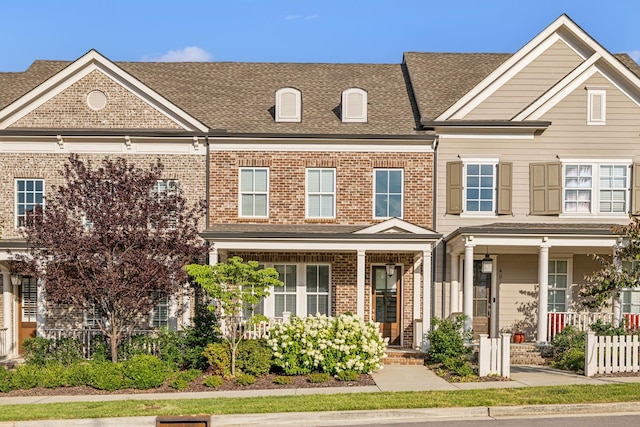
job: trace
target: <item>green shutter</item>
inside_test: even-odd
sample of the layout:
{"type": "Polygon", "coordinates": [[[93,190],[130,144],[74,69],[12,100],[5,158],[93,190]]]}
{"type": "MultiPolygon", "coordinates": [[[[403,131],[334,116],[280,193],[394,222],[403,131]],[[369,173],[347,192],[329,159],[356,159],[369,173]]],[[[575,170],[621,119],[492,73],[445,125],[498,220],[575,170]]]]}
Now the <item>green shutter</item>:
{"type": "Polygon", "coordinates": [[[560,163],[556,162],[552,163],[530,163],[530,211],[532,215],[557,215],[561,213],[562,209],[562,167],[560,163]]]}
{"type": "Polygon", "coordinates": [[[449,162],[446,165],[446,183],[447,187],[446,196],[446,214],[461,214],[463,210],[462,206],[463,194],[463,163],[459,161],[449,162]]]}
{"type": "Polygon", "coordinates": [[[512,215],[512,170],[513,166],[511,162],[498,163],[498,180],[497,213],[499,215],[512,215]]]}

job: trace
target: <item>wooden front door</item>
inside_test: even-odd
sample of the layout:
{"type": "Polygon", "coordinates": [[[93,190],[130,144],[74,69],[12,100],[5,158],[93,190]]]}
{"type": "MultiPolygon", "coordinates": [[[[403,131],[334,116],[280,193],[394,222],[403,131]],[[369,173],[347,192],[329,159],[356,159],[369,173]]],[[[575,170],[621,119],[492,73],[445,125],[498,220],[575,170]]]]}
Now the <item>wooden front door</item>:
{"type": "Polygon", "coordinates": [[[380,322],[380,330],[384,338],[389,338],[389,345],[399,346],[401,344],[400,340],[401,326],[401,312],[400,308],[401,298],[401,282],[400,267],[396,267],[393,275],[388,277],[385,266],[374,266],[373,271],[374,282],[373,291],[373,298],[375,302],[374,321],[380,322]]]}
{"type": "Polygon", "coordinates": [[[29,277],[22,277],[19,289],[18,318],[18,350],[19,354],[23,354],[23,343],[25,339],[36,337],[37,295],[37,279],[29,277]]]}
{"type": "Polygon", "coordinates": [[[482,273],[482,260],[474,260],[473,268],[474,272],[473,283],[473,322],[472,326],[474,334],[474,338],[478,338],[479,334],[489,334],[490,316],[490,307],[491,297],[490,293],[491,285],[491,273],[482,273]]]}

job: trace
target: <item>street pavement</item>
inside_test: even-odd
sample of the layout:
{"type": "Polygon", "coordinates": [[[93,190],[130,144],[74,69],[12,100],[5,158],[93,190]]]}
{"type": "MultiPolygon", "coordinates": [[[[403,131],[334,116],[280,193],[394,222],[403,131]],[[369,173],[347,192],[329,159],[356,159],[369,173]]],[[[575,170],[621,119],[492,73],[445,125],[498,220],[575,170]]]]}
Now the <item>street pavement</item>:
{"type": "MultiPolygon", "coordinates": [[[[445,390],[459,390],[581,384],[596,385],[619,383],[640,382],[640,377],[608,377],[590,378],[546,367],[512,365],[510,381],[501,381],[462,383],[449,383],[424,366],[401,366],[391,365],[371,374],[377,386],[235,391],[224,392],[176,393],[159,394],[155,393],[107,395],[54,396],[0,397],[0,405],[53,403],[62,402],[87,402],[129,400],[182,399],[269,396],[319,394],[445,390]]],[[[338,412],[214,415],[211,419],[211,426],[289,426],[326,426],[386,423],[418,422],[429,420],[490,418],[531,415],[640,412],[640,402],[628,403],[564,405],[544,405],[520,407],[489,407],[412,409],[373,411],[342,411],[338,412]]],[[[127,418],[63,420],[57,421],[19,422],[0,423],[0,427],[66,426],[156,426],[156,416],[127,418]]]]}

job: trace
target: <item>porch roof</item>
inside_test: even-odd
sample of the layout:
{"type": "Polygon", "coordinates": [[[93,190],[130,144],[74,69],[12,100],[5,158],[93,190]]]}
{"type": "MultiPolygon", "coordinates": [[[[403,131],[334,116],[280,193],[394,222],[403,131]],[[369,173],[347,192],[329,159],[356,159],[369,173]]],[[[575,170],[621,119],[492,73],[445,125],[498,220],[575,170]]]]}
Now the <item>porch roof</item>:
{"type": "Polygon", "coordinates": [[[535,236],[558,235],[583,236],[618,236],[613,231],[613,227],[620,226],[620,224],[571,223],[493,223],[479,226],[460,227],[445,237],[444,240],[448,242],[459,236],[472,235],[519,236],[535,236]]]}

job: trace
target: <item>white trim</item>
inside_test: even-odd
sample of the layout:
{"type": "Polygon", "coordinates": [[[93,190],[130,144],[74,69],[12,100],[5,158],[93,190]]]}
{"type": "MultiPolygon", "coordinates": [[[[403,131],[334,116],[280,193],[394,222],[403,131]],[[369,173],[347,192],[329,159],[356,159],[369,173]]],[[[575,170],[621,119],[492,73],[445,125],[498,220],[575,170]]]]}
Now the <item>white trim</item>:
{"type": "Polygon", "coordinates": [[[126,72],[95,50],[91,50],[56,74],[7,106],[0,111],[0,129],[6,128],[87,75],[96,70],[100,71],[161,113],[185,129],[192,130],[207,131],[208,127],[126,72]]]}
{"type": "MultiPolygon", "coordinates": [[[[439,139],[469,139],[476,140],[480,139],[495,140],[531,140],[535,139],[534,133],[536,129],[528,129],[529,133],[525,134],[505,133],[507,134],[485,133],[476,133],[472,134],[456,133],[449,127],[436,127],[436,132],[438,135],[439,139]]],[[[512,127],[509,132],[516,131],[512,127]]],[[[465,132],[462,128],[460,132],[465,132]]]]}
{"type": "Polygon", "coordinates": [[[394,140],[384,140],[383,142],[368,140],[362,140],[358,141],[350,140],[338,140],[330,142],[326,140],[317,141],[313,139],[288,142],[272,142],[268,139],[245,139],[239,138],[231,140],[222,140],[215,138],[210,138],[210,150],[212,153],[230,151],[263,152],[267,149],[273,152],[360,152],[383,153],[434,153],[432,141],[416,141],[415,145],[404,141],[398,140],[398,145],[394,144],[394,140]]]}
{"type": "Polygon", "coordinates": [[[336,168],[310,167],[305,168],[305,218],[316,219],[335,219],[337,214],[336,211],[337,187],[337,173],[336,168]],[[322,181],[322,173],[330,170],[333,174],[333,186],[332,191],[322,191],[322,187],[319,191],[310,194],[309,187],[309,171],[320,171],[319,186],[321,187],[322,181]],[[329,195],[333,194],[332,215],[330,216],[322,216],[322,205],[321,200],[323,195],[329,195]],[[310,206],[309,199],[310,195],[315,195],[320,196],[320,215],[316,216],[310,215],[309,210],[310,206]]]}
{"type": "MultiPolygon", "coordinates": [[[[372,217],[375,219],[387,219],[396,217],[401,219],[403,218],[404,210],[405,186],[404,185],[404,168],[373,168],[373,180],[372,209],[373,207],[372,217]],[[376,193],[377,179],[377,174],[380,170],[386,172],[389,177],[389,172],[394,171],[400,171],[401,177],[401,184],[400,197],[401,195],[400,216],[376,216],[376,209],[377,205],[376,200],[376,196],[379,194],[386,194],[388,198],[391,193],[388,190],[386,193],[376,193]]],[[[390,203],[387,198],[387,211],[390,203]]]]}
{"type": "Polygon", "coordinates": [[[465,163],[484,164],[495,164],[499,163],[499,155],[497,158],[493,155],[472,155],[458,154],[458,158],[465,163]]]}
{"type": "Polygon", "coordinates": [[[267,241],[246,239],[248,240],[215,240],[215,246],[220,250],[240,250],[247,251],[251,250],[296,252],[297,251],[340,252],[354,252],[360,250],[368,252],[375,252],[386,253],[393,252],[404,253],[422,251],[430,251],[433,243],[421,241],[416,242],[400,238],[397,240],[391,240],[383,239],[376,241],[355,239],[350,241],[325,240],[321,241],[301,241],[282,239],[272,239],[267,241]]]}
{"type": "Polygon", "coordinates": [[[269,204],[270,194],[269,189],[270,178],[269,167],[238,167],[238,217],[243,218],[269,218],[269,204]],[[247,193],[254,196],[258,194],[262,194],[262,192],[256,192],[255,187],[255,172],[258,170],[262,170],[266,171],[266,208],[265,215],[255,215],[255,198],[253,201],[253,207],[254,215],[243,215],[242,210],[243,207],[242,202],[243,191],[242,190],[242,171],[246,170],[249,170],[253,172],[252,176],[253,180],[254,190],[247,193]]]}
{"type": "Polygon", "coordinates": [[[275,96],[275,122],[301,122],[301,113],[302,109],[301,104],[301,92],[297,89],[290,87],[286,87],[277,90],[275,96]],[[287,115],[283,113],[284,102],[281,98],[285,95],[294,95],[294,115],[287,115]]]}
{"type": "Polygon", "coordinates": [[[367,92],[362,89],[358,88],[350,88],[342,91],[341,108],[341,116],[342,122],[348,123],[351,122],[356,122],[367,123],[367,92]],[[359,94],[361,97],[360,103],[361,105],[361,116],[348,116],[348,99],[350,94],[359,94]]]}
{"type": "MultiPolygon", "coordinates": [[[[0,153],[51,153],[58,154],[81,153],[110,154],[116,153],[133,154],[155,154],[160,155],[165,154],[206,156],[206,150],[194,147],[192,140],[177,140],[157,138],[140,138],[139,142],[133,142],[128,148],[124,142],[124,138],[107,136],[103,137],[64,137],[64,143],[62,147],[50,137],[44,138],[34,136],[24,140],[20,138],[0,140],[0,153]]],[[[137,137],[130,137],[134,141],[137,137]]]]}
{"type": "Polygon", "coordinates": [[[433,231],[410,223],[398,218],[392,218],[357,231],[352,234],[374,234],[383,233],[388,230],[396,229],[400,229],[410,233],[419,234],[435,234],[433,231]]]}
{"type": "MultiPolygon", "coordinates": [[[[46,183],[44,178],[21,178],[14,178],[14,202],[13,206],[14,210],[14,228],[17,229],[21,228],[18,223],[19,212],[18,205],[19,207],[18,196],[18,181],[25,181],[25,186],[27,181],[33,181],[35,186],[36,181],[42,181],[42,202],[41,206],[45,209],[46,183]]],[[[25,205],[28,204],[33,204],[35,208],[38,204],[34,201],[33,203],[29,203],[25,201],[19,204],[25,205]]],[[[27,194],[26,189],[25,189],[24,193],[27,194]]],[[[36,194],[35,188],[33,193],[36,194]]]]}
{"type": "MultiPolygon", "coordinates": [[[[463,160],[463,174],[462,178],[463,182],[462,203],[462,210],[461,217],[466,216],[476,216],[491,217],[496,216],[497,190],[497,165],[499,162],[492,159],[479,159],[475,160],[463,160]],[[477,165],[479,166],[488,165],[492,166],[492,181],[493,179],[492,188],[491,210],[475,210],[471,211],[467,209],[467,195],[469,188],[467,184],[468,178],[468,167],[471,165],[477,165]]],[[[478,193],[480,193],[483,187],[479,183],[478,193]]],[[[482,200],[479,195],[479,201],[482,200]]]]}

